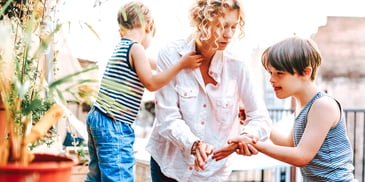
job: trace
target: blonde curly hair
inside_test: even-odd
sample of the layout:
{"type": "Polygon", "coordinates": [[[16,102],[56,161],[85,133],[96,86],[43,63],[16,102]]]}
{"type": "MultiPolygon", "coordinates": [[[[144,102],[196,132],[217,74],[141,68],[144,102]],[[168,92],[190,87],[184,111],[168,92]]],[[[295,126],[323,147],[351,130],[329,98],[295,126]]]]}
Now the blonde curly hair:
{"type": "Polygon", "coordinates": [[[240,30],[239,38],[242,38],[244,35],[244,24],[245,24],[243,7],[240,0],[196,0],[191,9],[190,8],[190,13],[191,25],[197,29],[196,36],[201,40],[206,40],[210,39],[214,32],[220,35],[224,28],[223,20],[225,10],[239,10],[239,18],[238,27],[240,30]],[[213,32],[216,26],[221,31],[213,32]]]}

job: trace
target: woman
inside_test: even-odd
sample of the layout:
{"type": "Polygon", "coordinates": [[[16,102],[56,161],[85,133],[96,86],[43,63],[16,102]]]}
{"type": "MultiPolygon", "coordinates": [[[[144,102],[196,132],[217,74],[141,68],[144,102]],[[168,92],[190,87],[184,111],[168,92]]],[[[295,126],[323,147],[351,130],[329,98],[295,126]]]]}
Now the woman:
{"type": "MultiPolygon", "coordinates": [[[[151,170],[152,180],[156,182],[161,181],[225,181],[231,172],[230,165],[231,161],[229,157],[223,160],[216,161],[211,158],[214,151],[227,145],[228,138],[239,135],[240,131],[238,114],[240,101],[244,105],[247,117],[244,129],[240,134],[249,144],[254,140],[264,140],[268,138],[271,121],[262,99],[257,93],[250,75],[250,71],[245,62],[229,52],[226,48],[234,36],[238,28],[243,36],[244,17],[242,6],[238,0],[197,0],[190,11],[191,21],[196,30],[194,34],[187,39],[175,41],[160,50],[158,64],[159,71],[162,71],[177,63],[185,53],[195,51],[204,58],[198,69],[190,70],[183,70],[165,86],[156,92],[156,118],[150,139],[146,148],[151,155],[151,170]]],[[[245,144],[246,155],[257,154],[257,150],[245,144]]],[[[237,148],[237,144],[232,144],[228,147],[237,148]]]]}

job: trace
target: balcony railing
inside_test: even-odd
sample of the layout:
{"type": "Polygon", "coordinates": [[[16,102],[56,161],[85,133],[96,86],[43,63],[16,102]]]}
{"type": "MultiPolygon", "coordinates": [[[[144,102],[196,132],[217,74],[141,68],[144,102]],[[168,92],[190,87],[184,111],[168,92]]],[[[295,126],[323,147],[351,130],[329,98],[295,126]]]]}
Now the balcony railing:
{"type": "MultiPolygon", "coordinates": [[[[354,158],[354,164],[355,168],[354,173],[356,179],[360,182],[365,182],[365,153],[364,136],[365,138],[365,109],[344,109],[344,114],[346,119],[347,125],[348,135],[351,142],[353,148],[354,158]]],[[[292,110],[288,109],[269,109],[270,115],[274,123],[279,121],[288,116],[292,114],[292,110]]]]}

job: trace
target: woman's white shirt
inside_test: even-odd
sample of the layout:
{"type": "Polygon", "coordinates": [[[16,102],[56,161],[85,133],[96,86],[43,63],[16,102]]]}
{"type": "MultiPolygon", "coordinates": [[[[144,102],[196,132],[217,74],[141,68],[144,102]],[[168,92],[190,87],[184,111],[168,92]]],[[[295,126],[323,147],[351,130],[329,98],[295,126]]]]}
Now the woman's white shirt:
{"type": "MultiPolygon", "coordinates": [[[[199,69],[187,69],[183,70],[170,82],[155,93],[156,105],[156,116],[152,132],[148,143],[146,149],[161,167],[161,171],[167,176],[175,179],[180,182],[187,181],[223,181],[227,178],[231,171],[230,164],[230,157],[220,161],[211,160],[211,155],[205,169],[198,172],[193,169],[194,162],[194,158],[190,153],[192,144],[197,140],[201,140],[212,145],[216,151],[227,144],[227,140],[237,136],[241,131],[238,115],[239,109],[239,104],[243,103],[246,115],[244,131],[259,137],[260,141],[269,138],[269,129],[271,126],[271,122],[263,100],[263,96],[258,94],[258,89],[253,82],[252,76],[250,72],[251,68],[242,60],[226,51],[219,51],[213,56],[209,71],[209,75],[218,83],[215,85],[211,84],[205,85],[199,69]]],[[[158,71],[165,70],[180,61],[181,57],[187,53],[195,50],[195,42],[191,39],[182,39],[172,43],[160,50],[158,57],[158,71]]]]}

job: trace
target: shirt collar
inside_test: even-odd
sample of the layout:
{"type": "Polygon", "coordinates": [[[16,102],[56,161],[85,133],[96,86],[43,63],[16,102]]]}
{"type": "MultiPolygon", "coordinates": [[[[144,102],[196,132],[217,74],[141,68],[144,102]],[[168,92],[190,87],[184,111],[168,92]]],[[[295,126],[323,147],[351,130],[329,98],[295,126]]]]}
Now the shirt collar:
{"type": "Polygon", "coordinates": [[[212,60],[209,70],[209,73],[208,73],[217,83],[221,83],[221,76],[223,68],[224,62],[226,61],[224,56],[224,52],[222,51],[217,51],[213,57],[212,60]]]}
{"type": "Polygon", "coordinates": [[[195,42],[193,38],[190,37],[186,39],[184,44],[180,44],[179,48],[178,46],[177,49],[178,53],[182,56],[190,52],[195,50],[196,49],[195,44],[195,42]]]}
{"type": "MultiPolygon", "coordinates": [[[[208,74],[218,83],[222,82],[221,81],[221,75],[223,68],[224,62],[226,61],[224,55],[224,51],[217,51],[213,57],[212,60],[209,70],[209,72],[208,74]]],[[[179,54],[182,56],[192,51],[196,50],[195,42],[193,38],[192,39],[191,37],[186,40],[186,44],[180,46],[178,49],[179,54]]]]}

